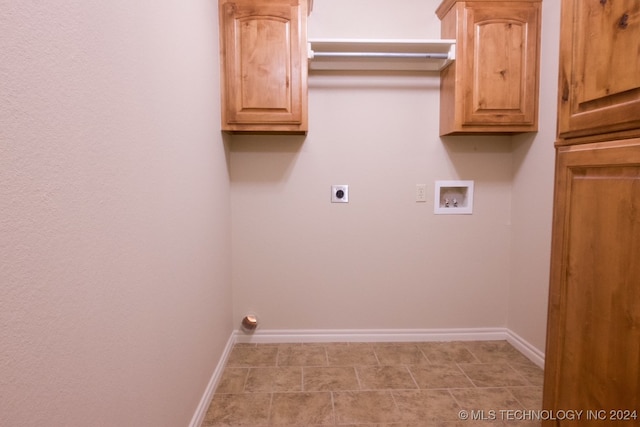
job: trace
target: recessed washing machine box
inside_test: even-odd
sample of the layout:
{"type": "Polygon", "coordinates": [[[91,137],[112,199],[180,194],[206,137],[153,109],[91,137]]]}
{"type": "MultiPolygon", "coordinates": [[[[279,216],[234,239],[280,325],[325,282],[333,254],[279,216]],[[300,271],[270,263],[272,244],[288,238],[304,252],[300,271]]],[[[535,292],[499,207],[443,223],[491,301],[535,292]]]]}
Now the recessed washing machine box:
{"type": "Polygon", "coordinates": [[[472,214],[473,206],[474,181],[436,181],[435,185],[434,200],[434,214],[472,214]]]}

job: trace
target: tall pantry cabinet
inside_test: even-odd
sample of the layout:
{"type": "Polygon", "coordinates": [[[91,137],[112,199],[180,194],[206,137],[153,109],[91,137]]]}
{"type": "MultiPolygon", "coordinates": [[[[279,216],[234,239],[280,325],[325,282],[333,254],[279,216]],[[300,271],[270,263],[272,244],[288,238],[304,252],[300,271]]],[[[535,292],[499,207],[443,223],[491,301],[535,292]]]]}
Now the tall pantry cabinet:
{"type": "Polygon", "coordinates": [[[562,0],[558,100],[558,129],[548,326],[543,407],[548,410],[585,410],[580,422],[557,419],[545,421],[543,426],[640,426],[640,0],[562,0]]]}

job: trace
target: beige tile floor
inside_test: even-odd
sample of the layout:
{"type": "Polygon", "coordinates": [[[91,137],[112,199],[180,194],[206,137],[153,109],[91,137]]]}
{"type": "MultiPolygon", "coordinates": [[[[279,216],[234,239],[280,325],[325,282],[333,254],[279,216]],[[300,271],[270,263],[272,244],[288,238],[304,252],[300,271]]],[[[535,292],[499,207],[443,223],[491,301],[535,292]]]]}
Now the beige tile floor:
{"type": "Polygon", "coordinates": [[[202,426],[250,426],[254,427],[271,426],[329,426],[430,427],[539,426],[541,422],[522,419],[534,415],[541,407],[543,373],[540,369],[505,341],[475,341],[471,342],[369,343],[271,344],[235,344],[202,426]],[[466,421],[460,417],[461,411],[470,416],[466,421]]]}

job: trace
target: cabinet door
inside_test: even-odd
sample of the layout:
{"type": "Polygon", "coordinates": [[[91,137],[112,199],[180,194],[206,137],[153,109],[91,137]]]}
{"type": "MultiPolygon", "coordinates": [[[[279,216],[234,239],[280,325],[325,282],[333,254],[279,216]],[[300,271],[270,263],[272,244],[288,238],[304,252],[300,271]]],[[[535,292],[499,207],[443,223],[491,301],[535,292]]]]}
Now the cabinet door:
{"type": "Polygon", "coordinates": [[[584,410],[582,421],[548,421],[544,426],[638,426],[640,422],[640,138],[617,141],[561,147],[557,156],[552,252],[550,297],[544,392],[544,408],[550,410],[584,410]],[[631,419],[632,413],[617,412],[613,415],[629,416],[626,421],[613,421],[611,410],[636,411],[637,419],[631,419]],[[605,412],[587,414],[588,410],[605,412]]]}
{"type": "Polygon", "coordinates": [[[306,106],[307,99],[306,78],[306,2],[274,0],[222,0],[220,4],[221,25],[223,124],[223,130],[238,131],[307,131],[306,106]]]}
{"type": "Polygon", "coordinates": [[[538,129],[538,103],[540,35],[541,17],[539,0],[500,1],[476,1],[444,0],[436,12],[441,21],[441,34],[443,38],[455,38],[457,42],[455,63],[441,71],[440,102],[440,135],[532,132],[538,129]]]}
{"type": "Polygon", "coordinates": [[[640,0],[563,0],[561,38],[559,89],[559,114],[558,131],[560,139],[622,131],[640,127],[640,0]]]}
{"type": "Polygon", "coordinates": [[[464,40],[461,62],[464,67],[462,79],[464,86],[464,94],[463,125],[491,125],[496,127],[514,125],[535,127],[537,115],[539,19],[539,3],[525,3],[517,4],[508,2],[494,3],[484,3],[468,3],[465,11],[464,40]]]}

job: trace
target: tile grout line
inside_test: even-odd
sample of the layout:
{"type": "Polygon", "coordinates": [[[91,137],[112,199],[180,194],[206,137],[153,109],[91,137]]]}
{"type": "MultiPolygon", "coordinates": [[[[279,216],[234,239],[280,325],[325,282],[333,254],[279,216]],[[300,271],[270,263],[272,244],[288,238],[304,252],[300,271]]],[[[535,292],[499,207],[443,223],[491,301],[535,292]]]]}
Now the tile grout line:
{"type": "MultiPolygon", "coordinates": [[[[425,388],[421,388],[411,368],[413,365],[405,363],[406,356],[403,351],[399,352],[395,358],[385,350],[382,355],[386,357],[387,362],[384,366],[394,366],[398,369],[407,372],[411,381],[415,388],[407,388],[410,382],[385,381],[381,382],[376,378],[372,384],[372,387],[364,391],[363,386],[369,372],[367,368],[378,369],[383,366],[378,353],[375,348],[375,345],[371,345],[371,353],[376,363],[375,365],[363,364],[357,361],[363,356],[358,350],[357,356],[351,355],[346,359],[342,358],[341,353],[336,353],[341,357],[337,360],[342,362],[335,366],[330,365],[330,349],[328,345],[322,345],[324,363],[320,362],[318,357],[320,352],[316,350],[312,352],[316,355],[312,357],[305,352],[301,354],[297,354],[298,352],[289,353],[279,346],[278,347],[274,359],[272,350],[269,359],[261,358],[255,358],[252,352],[246,355],[249,357],[244,361],[253,360],[253,363],[248,363],[244,366],[237,366],[245,369],[242,377],[234,376],[239,379],[242,378],[242,394],[250,395],[248,390],[249,380],[253,373],[260,369],[265,362],[270,361],[270,366],[274,366],[274,374],[270,384],[268,401],[265,396],[264,402],[266,409],[266,424],[259,422],[260,425],[271,425],[278,420],[273,417],[280,417],[280,403],[276,394],[285,393],[298,394],[298,390],[294,390],[296,381],[289,381],[296,378],[290,376],[288,372],[280,372],[287,367],[279,366],[284,362],[291,362],[296,361],[300,376],[298,382],[300,389],[300,393],[318,393],[329,392],[332,413],[330,417],[325,418],[329,425],[339,425],[339,418],[337,412],[337,404],[340,400],[337,395],[341,392],[353,392],[357,393],[362,392],[376,392],[383,393],[390,397],[395,409],[397,418],[393,418],[392,423],[402,422],[405,417],[405,413],[400,409],[404,404],[402,392],[413,391],[421,393],[436,390],[447,391],[440,396],[448,396],[453,404],[459,409],[463,408],[460,402],[470,400],[466,403],[471,404],[475,403],[475,398],[469,400],[472,396],[484,394],[479,390],[500,390],[504,398],[512,401],[521,408],[526,408],[522,399],[531,400],[530,395],[536,392],[521,392],[521,398],[516,397],[515,389],[535,388],[540,389],[540,386],[534,384],[537,378],[533,370],[529,372],[528,367],[521,363],[523,371],[516,368],[518,359],[509,360],[510,353],[504,353],[499,351],[494,354],[487,353],[488,350],[492,352],[492,350],[481,347],[477,347],[480,352],[486,353],[485,356],[496,356],[497,360],[495,364],[492,357],[491,362],[483,362],[478,359],[475,353],[465,346],[464,347],[476,362],[468,360],[463,360],[452,352],[442,355],[451,357],[445,362],[441,362],[440,364],[449,364],[456,367],[457,370],[462,372],[464,378],[468,380],[470,386],[425,388]],[[334,387],[324,390],[309,391],[305,390],[305,378],[310,375],[309,369],[314,368],[326,368],[337,367],[349,368],[355,376],[355,384],[353,384],[358,386],[353,391],[338,389],[334,387]],[[497,365],[508,366],[511,373],[516,372],[515,378],[523,382],[518,385],[508,385],[480,386],[473,381],[470,376],[462,367],[468,364],[477,365],[497,365]],[[286,388],[278,392],[276,385],[281,375],[285,375],[285,382],[279,382],[284,386],[286,381],[286,388]],[[387,385],[402,385],[402,388],[383,388],[387,385]],[[459,393],[455,390],[468,390],[471,394],[459,393]],[[359,371],[363,368],[363,372],[359,371]],[[532,378],[531,382],[528,378],[532,378]]],[[[420,360],[428,362],[424,365],[428,370],[430,366],[439,364],[433,362],[426,354],[426,350],[417,345],[418,353],[423,358],[420,360]]],[[[436,359],[440,359],[440,351],[434,353],[436,359]]],[[[369,361],[369,354],[365,359],[369,361]]],[[[511,375],[507,374],[507,378],[511,378],[511,375]]],[[[262,372],[259,377],[264,377],[262,372]]],[[[472,375],[474,371],[470,371],[472,375]]],[[[412,361],[416,359],[411,358],[412,361]]],[[[484,392],[491,394],[491,392],[484,392]]]]}
{"type": "Polygon", "coordinates": [[[505,388],[508,393],[514,398],[514,400],[520,404],[522,409],[525,409],[526,407],[511,391],[509,388],[505,388]]]}
{"type": "Polygon", "coordinates": [[[466,372],[460,365],[460,363],[456,362],[455,363],[456,367],[457,367],[475,388],[479,388],[479,387],[469,376],[466,372]]]}
{"type": "Polygon", "coordinates": [[[337,420],[337,415],[335,405],[334,391],[330,391],[332,410],[333,419],[333,423],[334,425],[338,425],[337,420]]]}
{"type": "Polygon", "coordinates": [[[477,362],[470,362],[473,363],[482,363],[475,353],[466,345],[464,343],[462,346],[465,350],[469,352],[477,362]]]}
{"type": "Polygon", "coordinates": [[[372,345],[372,350],[377,363],[377,366],[380,366],[381,364],[380,360],[377,353],[375,344],[372,345]]]}
{"type": "Polygon", "coordinates": [[[356,366],[353,366],[353,368],[355,372],[356,379],[358,384],[358,390],[360,391],[363,389],[358,370],[356,366]]]}
{"type": "Polygon", "coordinates": [[[270,396],[269,407],[267,415],[267,425],[271,425],[271,421],[273,405],[274,393],[272,392],[271,391],[270,396]]]}
{"type": "Polygon", "coordinates": [[[248,379],[249,379],[249,375],[251,371],[252,367],[248,367],[245,376],[245,378],[243,382],[242,393],[246,393],[248,391],[246,390],[248,379]]]}
{"type": "Polygon", "coordinates": [[[389,392],[390,394],[396,410],[398,414],[399,418],[397,421],[398,423],[402,422],[402,412],[399,405],[398,404],[396,397],[393,391],[394,390],[389,390],[389,392]]]}
{"type": "Polygon", "coordinates": [[[418,390],[421,390],[421,388],[416,379],[413,373],[409,367],[407,366],[405,366],[412,380],[416,386],[418,390]]]}
{"type": "Polygon", "coordinates": [[[506,364],[508,366],[517,373],[518,376],[523,379],[528,386],[533,386],[535,385],[517,369],[514,367],[513,366],[511,362],[507,361],[506,364]]]}
{"type": "Polygon", "coordinates": [[[330,366],[329,361],[327,346],[325,345],[323,345],[325,360],[326,366],[330,366]]]}
{"type": "Polygon", "coordinates": [[[457,404],[459,412],[460,411],[464,409],[464,408],[462,404],[460,402],[455,396],[452,392],[453,388],[447,388],[447,391],[455,403],[457,404]]]}

